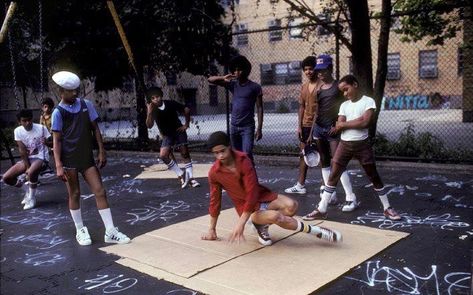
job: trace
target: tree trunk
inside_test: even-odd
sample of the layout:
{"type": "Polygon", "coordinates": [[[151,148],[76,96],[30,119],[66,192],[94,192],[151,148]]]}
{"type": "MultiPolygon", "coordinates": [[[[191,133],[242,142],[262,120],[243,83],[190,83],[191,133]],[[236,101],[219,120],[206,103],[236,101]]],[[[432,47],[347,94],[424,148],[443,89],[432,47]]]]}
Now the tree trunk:
{"type": "Polygon", "coordinates": [[[148,129],[146,125],[147,110],[144,85],[144,77],[142,71],[140,67],[139,73],[136,73],[136,81],[135,85],[136,93],[136,108],[137,114],[138,140],[137,145],[138,143],[138,148],[142,150],[147,147],[149,140],[148,133],[148,129]]]}
{"type": "Polygon", "coordinates": [[[345,0],[348,7],[351,19],[350,23],[352,36],[352,59],[354,75],[356,76],[360,83],[362,93],[371,96],[373,92],[372,61],[371,45],[370,24],[369,12],[367,0],[345,0]]]}
{"type": "Polygon", "coordinates": [[[391,21],[391,11],[392,9],[391,0],[382,0],[382,16],[380,26],[380,31],[378,47],[378,54],[376,75],[374,89],[374,97],[376,104],[376,109],[374,121],[370,128],[370,135],[372,139],[376,135],[377,123],[379,115],[381,109],[381,105],[384,94],[384,90],[386,82],[387,72],[388,67],[387,62],[391,21]]]}

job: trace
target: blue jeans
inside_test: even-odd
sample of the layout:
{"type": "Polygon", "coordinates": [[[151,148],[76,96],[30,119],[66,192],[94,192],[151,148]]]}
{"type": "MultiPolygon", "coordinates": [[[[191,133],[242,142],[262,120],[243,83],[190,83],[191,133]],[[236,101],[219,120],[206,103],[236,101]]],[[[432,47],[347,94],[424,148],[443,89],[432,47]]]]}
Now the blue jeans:
{"type": "Polygon", "coordinates": [[[230,136],[232,147],[236,150],[241,151],[247,153],[251,160],[253,161],[253,156],[252,152],[254,144],[255,129],[254,125],[250,126],[240,127],[231,125],[230,136]]]}

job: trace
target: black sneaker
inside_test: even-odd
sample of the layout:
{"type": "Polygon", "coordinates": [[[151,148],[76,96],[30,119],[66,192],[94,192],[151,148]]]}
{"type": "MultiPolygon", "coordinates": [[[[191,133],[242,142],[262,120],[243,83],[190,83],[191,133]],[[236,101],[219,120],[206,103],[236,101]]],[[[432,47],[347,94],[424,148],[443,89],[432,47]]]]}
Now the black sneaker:
{"type": "Polygon", "coordinates": [[[261,225],[253,223],[253,225],[258,235],[258,242],[264,246],[268,246],[272,244],[272,241],[270,237],[268,229],[269,229],[269,224],[263,225],[261,225]]]}

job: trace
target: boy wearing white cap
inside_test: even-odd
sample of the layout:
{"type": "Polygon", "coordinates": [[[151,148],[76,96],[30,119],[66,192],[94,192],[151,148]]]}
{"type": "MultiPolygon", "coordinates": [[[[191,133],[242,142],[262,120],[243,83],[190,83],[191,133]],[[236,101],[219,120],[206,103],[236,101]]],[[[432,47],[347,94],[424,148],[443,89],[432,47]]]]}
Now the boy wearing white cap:
{"type": "Polygon", "coordinates": [[[106,157],[100,130],[97,123],[98,114],[90,101],[77,97],[80,80],[76,74],[62,70],[51,77],[58,86],[61,101],[53,112],[52,117],[53,147],[57,176],[66,183],[69,196],[69,209],[77,230],[76,239],[80,245],[91,245],[91,239],[87,229],[83,224],[80,206],[80,188],[78,174],[82,174],[96,198],[97,207],[106,229],[104,238],[106,243],[129,243],[130,239],[115,227],[102,182],[100,173],[95,164],[93,156],[93,139],[97,141],[99,151],[98,155],[97,166],[102,169],[106,163],[106,157]]]}

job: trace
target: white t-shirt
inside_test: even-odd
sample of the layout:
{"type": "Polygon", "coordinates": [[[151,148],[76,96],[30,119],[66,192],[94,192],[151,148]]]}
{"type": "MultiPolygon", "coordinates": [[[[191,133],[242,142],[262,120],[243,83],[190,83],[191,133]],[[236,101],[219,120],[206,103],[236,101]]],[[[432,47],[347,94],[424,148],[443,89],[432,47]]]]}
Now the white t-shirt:
{"type": "MultiPolygon", "coordinates": [[[[350,100],[345,101],[341,104],[338,116],[345,116],[347,121],[353,120],[362,117],[366,110],[372,109],[376,109],[376,105],[374,99],[370,97],[366,96],[362,96],[358,101],[354,102],[350,100]]],[[[349,129],[342,131],[341,136],[341,140],[346,141],[359,141],[368,138],[369,132],[368,127],[363,129],[349,129]]]]}
{"type": "Polygon", "coordinates": [[[43,142],[51,136],[49,132],[45,126],[38,124],[34,123],[32,128],[29,132],[22,126],[15,128],[14,133],[14,141],[21,141],[26,147],[29,159],[38,158],[49,162],[49,152],[46,146],[43,142]]]}

